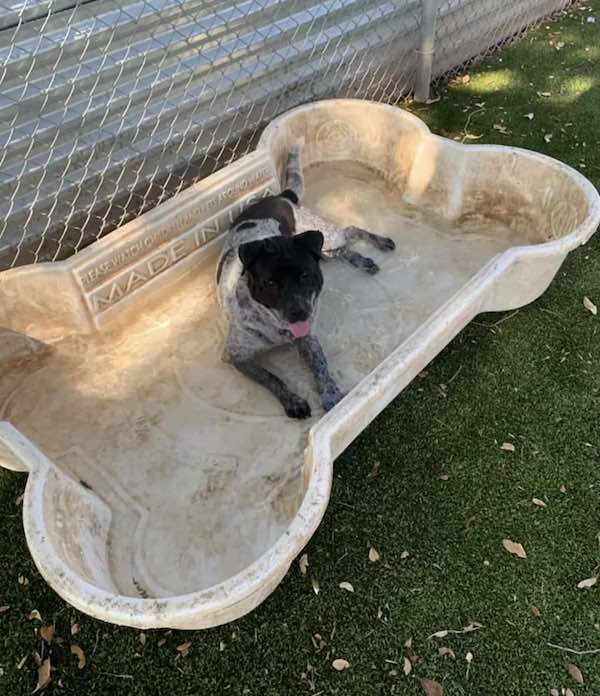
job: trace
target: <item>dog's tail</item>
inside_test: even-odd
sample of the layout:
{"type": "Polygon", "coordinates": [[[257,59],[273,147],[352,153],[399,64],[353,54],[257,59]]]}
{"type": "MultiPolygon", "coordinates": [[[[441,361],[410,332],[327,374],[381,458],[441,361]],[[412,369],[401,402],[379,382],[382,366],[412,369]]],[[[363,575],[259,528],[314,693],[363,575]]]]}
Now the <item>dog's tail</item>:
{"type": "Polygon", "coordinates": [[[286,187],[281,195],[296,204],[302,198],[304,190],[304,183],[300,159],[300,155],[301,145],[296,145],[290,151],[288,155],[286,174],[286,187]]]}

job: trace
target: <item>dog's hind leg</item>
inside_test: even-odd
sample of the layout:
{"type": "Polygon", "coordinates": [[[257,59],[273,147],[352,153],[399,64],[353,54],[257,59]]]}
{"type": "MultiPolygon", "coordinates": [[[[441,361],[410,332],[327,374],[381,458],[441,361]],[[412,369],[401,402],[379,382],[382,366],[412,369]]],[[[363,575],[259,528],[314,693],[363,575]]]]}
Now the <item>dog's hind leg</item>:
{"type": "Polygon", "coordinates": [[[247,377],[253,380],[267,389],[279,400],[288,416],[292,418],[301,419],[310,417],[311,413],[310,404],[290,390],[288,386],[279,378],[260,365],[253,359],[240,359],[230,355],[227,361],[232,363],[234,367],[247,377]]]}
{"type": "Polygon", "coordinates": [[[304,180],[302,172],[300,156],[301,146],[296,144],[289,152],[287,161],[285,191],[291,192],[295,195],[296,199],[293,203],[298,203],[301,199],[304,193],[304,180]]]}
{"type": "Polygon", "coordinates": [[[323,258],[330,259],[338,258],[344,260],[357,269],[372,275],[376,274],[381,269],[374,260],[359,253],[347,246],[343,246],[335,249],[326,251],[323,255],[323,258]]]}
{"type": "Polygon", "coordinates": [[[343,395],[329,372],[328,365],[320,343],[316,337],[311,335],[294,340],[300,354],[308,365],[316,380],[320,399],[324,409],[328,411],[342,399],[343,395]]]}
{"type": "Polygon", "coordinates": [[[367,242],[371,244],[380,251],[390,251],[394,250],[396,246],[394,241],[390,238],[377,235],[355,226],[348,226],[343,230],[348,242],[361,241],[367,242]]]}

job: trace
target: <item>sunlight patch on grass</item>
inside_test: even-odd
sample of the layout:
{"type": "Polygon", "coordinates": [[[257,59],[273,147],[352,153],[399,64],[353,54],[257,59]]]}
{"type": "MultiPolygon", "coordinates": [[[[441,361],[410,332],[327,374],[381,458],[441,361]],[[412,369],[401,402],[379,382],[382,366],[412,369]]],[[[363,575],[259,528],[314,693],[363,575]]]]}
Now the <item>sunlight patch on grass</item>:
{"type": "Polygon", "coordinates": [[[500,90],[515,89],[521,86],[522,80],[522,76],[511,69],[500,69],[489,71],[471,76],[471,80],[467,86],[467,90],[479,93],[491,93],[500,90]]]}
{"type": "Polygon", "coordinates": [[[599,83],[596,78],[589,76],[575,76],[575,77],[564,79],[561,89],[561,96],[563,99],[574,100],[579,98],[595,87],[599,83]]]}

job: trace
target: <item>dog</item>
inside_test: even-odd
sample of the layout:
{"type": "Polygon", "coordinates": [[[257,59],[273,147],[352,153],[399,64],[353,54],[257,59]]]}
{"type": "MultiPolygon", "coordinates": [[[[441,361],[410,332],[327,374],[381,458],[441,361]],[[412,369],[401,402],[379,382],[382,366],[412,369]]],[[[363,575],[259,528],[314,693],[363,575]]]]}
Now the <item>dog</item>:
{"type": "Polygon", "coordinates": [[[319,261],[338,258],[369,274],[377,273],[379,268],[375,262],[352,249],[352,242],[367,241],[381,251],[392,251],[395,247],[393,240],[353,226],[340,228],[299,205],[304,187],[300,158],[300,147],[294,147],[288,155],[285,188],[280,194],[263,198],[243,211],[232,225],[217,265],[216,279],[219,303],[228,321],[229,327],[223,358],[243,374],[269,390],[278,398],[287,416],[300,419],[309,417],[312,413],[308,402],[292,391],[283,380],[260,365],[256,357],[272,348],[293,343],[314,376],[322,406],[327,412],[342,399],[343,395],[330,373],[321,344],[311,330],[311,321],[324,283],[319,261]]]}

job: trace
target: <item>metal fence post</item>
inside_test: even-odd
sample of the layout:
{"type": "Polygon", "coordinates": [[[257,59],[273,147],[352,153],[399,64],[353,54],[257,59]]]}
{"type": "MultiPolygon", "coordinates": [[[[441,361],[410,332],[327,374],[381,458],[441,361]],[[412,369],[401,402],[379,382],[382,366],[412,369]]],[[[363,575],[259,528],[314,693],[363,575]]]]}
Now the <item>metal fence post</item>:
{"type": "Polygon", "coordinates": [[[433,60],[435,39],[435,26],[439,0],[422,0],[422,11],[420,44],[417,50],[417,70],[415,84],[414,97],[415,101],[421,102],[425,102],[429,99],[433,60]]]}

